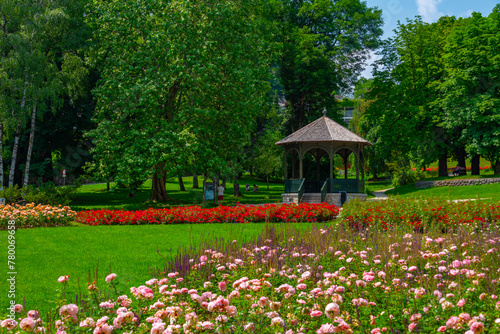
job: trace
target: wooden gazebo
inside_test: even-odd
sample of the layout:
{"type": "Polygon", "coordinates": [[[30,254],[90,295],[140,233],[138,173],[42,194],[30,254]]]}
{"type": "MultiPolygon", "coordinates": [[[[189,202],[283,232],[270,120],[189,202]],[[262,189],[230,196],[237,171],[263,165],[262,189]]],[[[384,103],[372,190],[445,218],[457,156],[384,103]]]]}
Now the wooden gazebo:
{"type": "Polygon", "coordinates": [[[365,200],[364,187],[364,147],[374,145],[327,117],[325,112],[323,116],[286,137],[275,144],[285,147],[285,192],[282,196],[285,203],[307,202],[312,203],[325,201],[333,204],[340,205],[345,201],[355,197],[365,200]],[[316,177],[307,179],[304,174],[304,156],[308,153],[312,154],[316,162],[316,177]],[[344,167],[344,178],[336,178],[334,172],[334,158],[337,153],[342,158],[344,167]],[[320,178],[320,161],[326,155],[329,159],[329,177],[325,179],[320,178]],[[348,179],[348,163],[350,154],[354,154],[356,175],[355,179],[348,179]],[[288,171],[289,167],[287,160],[290,155],[292,156],[291,171],[288,171]]]}

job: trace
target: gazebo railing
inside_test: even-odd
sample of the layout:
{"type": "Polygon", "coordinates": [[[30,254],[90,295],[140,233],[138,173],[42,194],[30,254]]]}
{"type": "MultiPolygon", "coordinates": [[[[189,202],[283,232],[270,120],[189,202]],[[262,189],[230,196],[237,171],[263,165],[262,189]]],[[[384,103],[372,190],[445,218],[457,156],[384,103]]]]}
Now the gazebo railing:
{"type": "MultiPolygon", "coordinates": [[[[349,193],[364,193],[364,181],[355,179],[342,179],[328,178],[321,187],[321,199],[322,203],[326,198],[326,194],[331,193],[338,193],[342,191],[349,193]]],[[[306,189],[305,185],[306,181],[303,177],[302,179],[285,180],[284,184],[285,186],[285,193],[298,193],[299,199],[300,200],[306,189]]]]}
{"type": "Polygon", "coordinates": [[[285,181],[285,193],[297,193],[298,195],[298,201],[300,202],[301,199],[305,191],[305,180],[303,177],[302,179],[286,180],[285,181]]]}
{"type": "Polygon", "coordinates": [[[343,191],[350,193],[364,193],[364,181],[355,179],[336,179],[331,178],[327,179],[328,187],[328,193],[337,193],[343,191]]]}
{"type": "Polygon", "coordinates": [[[327,193],[328,193],[328,180],[326,180],[323,184],[321,188],[321,203],[323,203],[325,201],[327,193]]]}
{"type": "Polygon", "coordinates": [[[305,191],[305,179],[302,179],[302,183],[301,181],[298,191],[298,200],[300,204],[300,202],[302,197],[305,191]]]}
{"type": "Polygon", "coordinates": [[[285,180],[284,187],[285,185],[285,193],[298,193],[301,185],[305,179],[295,179],[291,180],[285,180]]]}

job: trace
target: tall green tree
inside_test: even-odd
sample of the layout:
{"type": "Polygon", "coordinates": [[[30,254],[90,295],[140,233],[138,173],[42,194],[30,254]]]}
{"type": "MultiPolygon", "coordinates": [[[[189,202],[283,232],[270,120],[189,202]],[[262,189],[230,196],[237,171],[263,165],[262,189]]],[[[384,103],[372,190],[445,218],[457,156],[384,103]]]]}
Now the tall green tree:
{"type": "MultiPolygon", "coordinates": [[[[444,59],[444,66],[446,74],[446,80],[441,84],[442,96],[441,105],[445,111],[444,120],[445,126],[449,129],[459,129],[458,140],[465,144],[465,148],[469,155],[474,156],[482,155],[490,160],[495,167],[494,171],[496,175],[500,175],[500,76],[500,60],[498,54],[500,47],[500,5],[497,5],[487,18],[478,13],[473,13],[471,17],[466,19],[461,19],[451,34],[446,45],[446,55],[444,59]]],[[[480,173],[477,166],[476,174],[480,173]]]]}
{"type": "Polygon", "coordinates": [[[2,125],[9,124],[13,134],[12,151],[9,175],[9,187],[14,184],[15,175],[18,170],[18,154],[25,127],[29,124],[29,136],[26,149],[26,159],[24,165],[24,177],[22,183],[25,187],[29,181],[37,120],[42,119],[45,113],[49,111],[56,112],[63,104],[63,97],[75,98],[86,74],[81,57],[76,54],[84,38],[75,38],[83,29],[76,29],[82,21],[84,1],[72,1],[61,0],[40,3],[25,2],[21,5],[8,1],[3,2],[0,9],[4,26],[2,38],[2,59],[0,64],[2,93],[2,125]]]}
{"type": "Polygon", "coordinates": [[[127,1],[115,0],[109,1],[93,0],[88,15],[89,21],[96,30],[96,46],[90,58],[94,64],[100,64],[102,78],[95,92],[97,98],[96,129],[90,135],[95,145],[95,168],[131,185],[141,184],[151,173],[153,177],[151,200],[168,200],[165,187],[166,175],[173,175],[195,155],[198,172],[215,173],[229,169],[228,162],[240,153],[242,146],[248,139],[256,116],[260,111],[268,86],[267,78],[270,61],[269,40],[272,36],[266,29],[265,10],[266,2],[259,0],[203,1],[164,1],[142,0],[127,1]]]}
{"type": "Polygon", "coordinates": [[[444,47],[447,37],[455,24],[455,18],[444,17],[434,24],[425,23],[418,17],[413,20],[409,20],[404,24],[399,24],[394,39],[386,42],[382,53],[383,57],[379,62],[381,66],[374,73],[374,81],[367,95],[372,102],[369,107],[364,122],[364,128],[369,134],[368,139],[377,144],[371,151],[377,152],[375,160],[387,162],[398,160],[407,165],[410,160],[421,168],[437,160],[440,161],[440,175],[447,175],[447,160],[449,151],[460,143],[453,138],[453,132],[443,126],[443,110],[438,103],[440,96],[439,85],[444,81],[444,47]]]}
{"type": "MultiPolygon", "coordinates": [[[[279,24],[279,38],[283,48],[280,61],[280,77],[285,90],[285,96],[291,111],[290,128],[292,132],[305,125],[314,118],[319,116],[323,109],[335,110],[335,95],[348,90],[355,81],[361,72],[370,52],[378,47],[382,24],[381,11],[367,6],[365,2],[357,0],[314,0],[310,1],[292,0],[276,0],[276,20],[279,24]]],[[[331,113],[338,117],[338,113],[331,113]]]]}

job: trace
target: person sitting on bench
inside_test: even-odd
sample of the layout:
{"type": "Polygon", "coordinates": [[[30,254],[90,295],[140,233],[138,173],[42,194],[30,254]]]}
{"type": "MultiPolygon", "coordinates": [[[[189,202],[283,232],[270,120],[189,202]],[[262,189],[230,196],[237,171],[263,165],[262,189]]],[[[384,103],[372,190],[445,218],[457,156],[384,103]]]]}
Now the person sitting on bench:
{"type": "Polygon", "coordinates": [[[461,167],[457,165],[454,169],[453,171],[453,175],[456,176],[462,175],[466,175],[466,168],[462,167],[461,167]]]}

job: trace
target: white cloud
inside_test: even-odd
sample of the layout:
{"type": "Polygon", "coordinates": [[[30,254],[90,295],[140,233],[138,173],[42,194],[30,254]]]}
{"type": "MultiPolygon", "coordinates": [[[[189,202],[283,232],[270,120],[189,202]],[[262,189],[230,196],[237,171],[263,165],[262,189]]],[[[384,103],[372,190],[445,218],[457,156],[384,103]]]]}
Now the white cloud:
{"type": "Polygon", "coordinates": [[[366,63],[366,66],[364,70],[361,74],[360,76],[369,79],[373,77],[372,75],[373,65],[375,61],[381,58],[380,56],[376,55],[374,51],[370,51],[370,56],[366,63]]]}
{"type": "Polygon", "coordinates": [[[424,21],[427,22],[432,22],[436,20],[444,14],[438,10],[437,5],[443,0],[416,0],[418,8],[419,15],[421,15],[424,21]]]}
{"type": "Polygon", "coordinates": [[[460,17],[465,17],[463,18],[471,17],[471,16],[474,11],[473,10],[469,10],[464,13],[465,14],[460,15],[460,17]]]}

